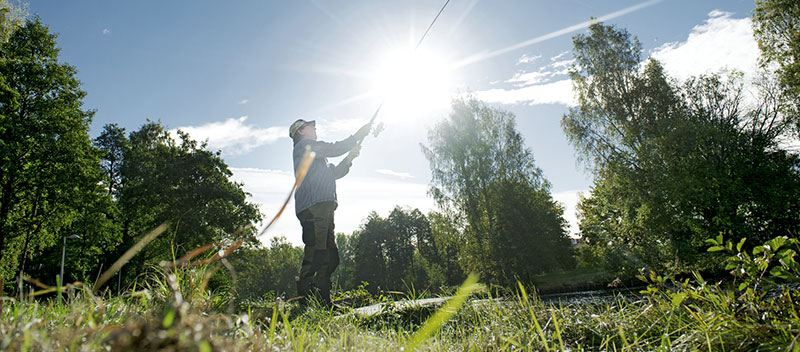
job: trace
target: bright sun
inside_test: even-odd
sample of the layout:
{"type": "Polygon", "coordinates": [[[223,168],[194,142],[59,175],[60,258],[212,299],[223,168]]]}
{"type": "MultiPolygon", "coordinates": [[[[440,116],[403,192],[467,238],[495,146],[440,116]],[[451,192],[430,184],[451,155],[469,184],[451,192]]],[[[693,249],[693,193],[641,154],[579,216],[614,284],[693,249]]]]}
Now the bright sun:
{"type": "Polygon", "coordinates": [[[401,114],[419,114],[433,110],[449,104],[452,88],[451,80],[449,76],[449,69],[444,60],[427,51],[406,49],[393,51],[381,60],[381,64],[373,75],[372,90],[382,97],[386,106],[401,114]]]}

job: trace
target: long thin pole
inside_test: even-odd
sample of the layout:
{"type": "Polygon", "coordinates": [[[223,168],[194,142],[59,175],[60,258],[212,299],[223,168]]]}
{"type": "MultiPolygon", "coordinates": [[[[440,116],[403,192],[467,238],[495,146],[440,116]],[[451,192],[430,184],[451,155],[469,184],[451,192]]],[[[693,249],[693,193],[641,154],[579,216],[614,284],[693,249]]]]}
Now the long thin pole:
{"type": "Polygon", "coordinates": [[[61,261],[61,267],[60,274],[59,279],[60,277],[60,281],[63,285],[64,275],[64,268],[65,254],[66,236],[63,236],[62,254],[61,261]]]}
{"type": "MultiPolygon", "coordinates": [[[[449,4],[450,0],[446,0],[444,4],[429,25],[421,37],[414,49],[414,53],[419,48],[433,26],[448,4],[449,4]]],[[[376,119],[386,99],[382,99],[382,100],[378,107],[372,116],[370,120],[369,124],[372,125],[376,119]]],[[[357,143],[356,149],[360,147],[363,141],[366,136],[360,139],[357,143]]],[[[348,158],[352,160],[352,158],[349,158],[348,154],[348,158]]]]}

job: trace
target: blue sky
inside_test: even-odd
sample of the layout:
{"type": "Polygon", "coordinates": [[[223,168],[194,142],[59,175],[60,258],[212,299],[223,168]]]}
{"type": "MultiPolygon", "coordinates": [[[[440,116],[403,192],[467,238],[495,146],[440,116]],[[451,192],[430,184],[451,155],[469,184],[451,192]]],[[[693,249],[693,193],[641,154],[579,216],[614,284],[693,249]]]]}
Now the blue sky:
{"type": "MultiPolygon", "coordinates": [[[[586,22],[591,16],[626,29],[643,43],[644,57],[656,56],[676,79],[735,67],[753,78],[758,54],[750,27],[751,1],[621,1],[525,1],[451,0],[420,48],[418,65],[409,68],[405,77],[387,77],[380,72],[399,52],[414,46],[444,1],[128,1],[30,1],[29,13],[38,14],[58,37],[62,60],[76,66],[86,93],[85,108],[97,110],[90,134],[95,137],[106,123],[117,123],[131,131],[137,129],[148,119],[162,121],[169,129],[182,129],[218,150],[268,219],[274,214],[292,184],[291,143],[287,133],[289,124],[298,118],[317,120],[320,140],[335,141],[346,137],[366,121],[384,98],[387,102],[379,118],[387,127],[377,138],[369,137],[349,176],[340,180],[337,231],[352,233],[372,209],[385,216],[394,205],[433,209],[433,202],[425,195],[431,172],[418,144],[425,143],[428,128],[447,115],[447,98],[468,92],[493,106],[515,113],[518,127],[552,187],[553,195],[567,207],[567,219],[575,223],[574,207],[578,194],[591,188],[591,178],[576,161],[574,149],[567,143],[558,123],[572,101],[566,70],[571,63],[572,36],[586,31],[586,22]]],[[[285,235],[294,243],[300,243],[300,227],[294,215],[288,213],[264,236],[285,235]]]]}

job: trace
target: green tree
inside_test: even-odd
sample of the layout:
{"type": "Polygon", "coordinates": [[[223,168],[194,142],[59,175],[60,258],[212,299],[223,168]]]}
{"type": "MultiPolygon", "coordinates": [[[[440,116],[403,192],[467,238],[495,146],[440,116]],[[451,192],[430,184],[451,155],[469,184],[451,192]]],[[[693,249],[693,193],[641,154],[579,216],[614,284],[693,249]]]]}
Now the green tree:
{"type": "Polygon", "coordinates": [[[117,197],[118,188],[121,183],[121,171],[123,160],[129,146],[129,142],[124,129],[115,124],[107,124],[99,136],[94,141],[94,146],[102,151],[101,167],[105,175],[105,182],[109,194],[117,197]]]}
{"type": "Polygon", "coordinates": [[[134,244],[142,234],[165,222],[170,222],[170,229],[150,244],[134,259],[136,263],[129,275],[138,275],[144,262],[157,263],[162,260],[170,260],[173,255],[179,256],[193,249],[210,243],[243,239],[254,243],[254,229],[247,226],[260,220],[261,216],[256,206],[246,200],[247,195],[242,189],[242,184],[230,180],[232,173],[217,152],[207,151],[205,144],[199,144],[184,133],[178,131],[179,141],[174,140],[167,130],[159,123],[149,122],[129,135],[129,147],[125,149],[120,170],[120,183],[117,202],[121,213],[120,224],[123,235],[123,244],[119,250],[125,250],[134,244]]]}
{"type": "Polygon", "coordinates": [[[758,241],[759,237],[795,233],[797,226],[798,191],[797,158],[779,149],[778,139],[790,126],[775,117],[775,95],[765,94],[756,109],[748,110],[742,106],[742,81],[740,75],[731,75],[727,81],[715,76],[693,78],[681,85],[669,81],[658,62],[651,59],[640,70],[641,46],[627,31],[600,24],[590,26],[590,34],[574,36],[576,62],[570,74],[578,97],[578,105],[562,118],[562,128],[596,177],[591,196],[579,204],[581,233],[600,258],[606,258],[608,268],[615,272],[632,270],[644,266],[655,269],[676,270],[713,266],[717,263],[704,252],[704,240],[722,232],[735,238],[748,237],[758,241]]]}
{"type": "MultiPolygon", "coordinates": [[[[423,151],[431,166],[432,180],[430,191],[436,201],[448,212],[462,216],[465,220],[463,243],[464,249],[462,257],[467,271],[481,272],[488,281],[509,281],[522,272],[540,272],[560,265],[525,259],[510,263],[503,261],[510,255],[533,255],[526,253],[508,253],[519,249],[509,245],[515,243],[531,243],[535,246],[542,246],[542,250],[568,254],[560,248],[550,248],[551,245],[569,245],[561,216],[557,203],[553,202],[549,193],[550,186],[535,163],[531,151],[524,146],[524,141],[515,126],[514,117],[511,113],[488,107],[474,99],[454,101],[449,118],[438,123],[428,134],[429,146],[423,146],[423,151]],[[555,207],[541,215],[555,217],[546,221],[553,224],[562,224],[562,228],[544,232],[526,225],[524,219],[507,216],[509,211],[531,206],[531,202],[538,202],[535,207],[539,209],[555,207]],[[535,198],[515,197],[505,199],[508,187],[524,190],[524,194],[535,198]],[[505,264],[515,264],[509,268],[505,264]]],[[[569,255],[565,258],[552,258],[552,260],[570,262],[569,255]]]]}
{"type": "Polygon", "coordinates": [[[574,262],[570,241],[565,232],[567,224],[563,217],[563,209],[551,196],[546,188],[535,188],[523,183],[508,181],[496,181],[490,187],[493,207],[489,209],[490,216],[496,220],[497,235],[490,240],[494,253],[494,262],[505,285],[512,285],[518,280],[529,283],[536,275],[546,272],[560,271],[574,267],[574,262]]]}
{"type": "Polygon", "coordinates": [[[288,242],[286,237],[272,237],[269,246],[264,247],[260,245],[244,247],[233,253],[229,259],[237,279],[233,284],[231,274],[227,272],[221,272],[225,278],[215,286],[233,285],[237,300],[243,301],[269,297],[291,297],[296,295],[295,278],[299,269],[303,254],[303,249],[288,242]]]}
{"type": "Polygon", "coordinates": [[[340,263],[332,277],[332,281],[334,285],[342,290],[350,290],[355,288],[361,283],[356,280],[355,270],[356,266],[356,252],[360,234],[358,230],[349,235],[342,233],[338,233],[336,237],[336,243],[339,251],[340,263]]]}
{"type": "Polygon", "coordinates": [[[76,71],[74,67],[58,61],[59,51],[56,47],[56,37],[35,17],[13,32],[7,42],[0,44],[0,268],[3,277],[8,278],[19,264],[40,251],[57,243],[71,228],[76,220],[93,216],[84,213],[84,205],[102,202],[93,191],[99,181],[98,156],[89,139],[88,128],[93,112],[82,109],[82,100],[86,94],[80,89],[80,83],[75,77],[76,71]]]}
{"type": "MultiPolygon", "coordinates": [[[[752,17],[755,36],[762,54],[762,65],[767,66],[774,64],[778,65],[778,75],[781,82],[793,99],[800,97],[800,3],[793,0],[756,0],[756,6],[752,17]]],[[[794,104],[798,104],[795,99],[794,104]]]]}
{"type": "Polygon", "coordinates": [[[359,232],[355,236],[354,283],[369,282],[369,289],[404,290],[410,289],[421,290],[436,288],[444,284],[445,278],[434,237],[428,219],[417,209],[411,210],[395,207],[387,218],[383,218],[373,212],[369,216],[359,232]]]}
{"type": "Polygon", "coordinates": [[[438,265],[443,277],[443,282],[439,285],[444,286],[453,286],[458,285],[463,281],[466,276],[461,266],[463,262],[467,268],[469,264],[459,258],[466,258],[465,247],[462,245],[464,236],[461,225],[458,220],[441,212],[431,212],[427,215],[431,229],[431,235],[435,244],[436,253],[426,256],[433,265],[438,265]]]}
{"type": "Polygon", "coordinates": [[[0,43],[6,42],[14,31],[25,23],[28,16],[27,9],[27,5],[24,3],[19,3],[15,4],[8,0],[0,0],[0,43]]]}

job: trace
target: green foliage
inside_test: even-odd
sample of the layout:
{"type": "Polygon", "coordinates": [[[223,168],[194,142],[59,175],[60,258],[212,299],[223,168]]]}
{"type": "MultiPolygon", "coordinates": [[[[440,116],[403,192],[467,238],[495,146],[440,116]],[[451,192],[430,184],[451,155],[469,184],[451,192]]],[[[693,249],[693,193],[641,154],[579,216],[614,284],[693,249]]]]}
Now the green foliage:
{"type": "MultiPolygon", "coordinates": [[[[130,134],[127,144],[118,133],[111,145],[120,147],[123,151],[122,163],[119,167],[120,176],[117,203],[121,213],[119,222],[122,228],[122,250],[130,247],[142,233],[166,221],[173,224],[170,230],[152,243],[133,259],[136,265],[128,271],[129,277],[135,276],[144,262],[155,263],[170,259],[171,248],[175,248],[178,257],[195,248],[215,242],[245,240],[254,241],[254,228],[248,226],[262,218],[255,205],[247,201],[241,184],[230,180],[232,173],[217,152],[207,151],[205,144],[199,144],[183,132],[178,131],[179,141],[175,140],[160,123],[149,122],[130,134]]],[[[105,164],[112,176],[111,158],[116,156],[114,147],[109,147],[106,152],[105,164]]],[[[114,126],[106,126],[106,132],[114,130],[114,126]]]]}
{"type": "Polygon", "coordinates": [[[431,166],[432,178],[430,193],[447,213],[464,220],[459,254],[459,260],[466,272],[481,272],[485,280],[510,283],[518,276],[528,277],[532,274],[571,266],[572,261],[563,218],[563,211],[550,195],[550,186],[534,163],[532,152],[524,146],[524,141],[516,129],[513,114],[488,107],[474,99],[454,101],[449,119],[440,122],[429,131],[428,146],[423,146],[423,151],[431,166]]]}
{"type": "Polygon", "coordinates": [[[459,261],[463,248],[464,234],[458,229],[462,227],[457,219],[438,212],[430,212],[427,217],[429,221],[431,229],[431,234],[436,244],[436,252],[429,255],[428,258],[435,258],[438,260],[434,261],[438,266],[429,266],[433,272],[429,275],[434,283],[440,281],[447,287],[458,285],[460,279],[464,277],[465,268],[460,265],[468,266],[466,261],[459,261]],[[435,279],[440,276],[444,278],[441,279],[435,279]]]}
{"type": "MultiPolygon", "coordinates": [[[[346,248],[345,254],[352,257],[352,270],[345,266],[345,270],[352,271],[353,278],[345,278],[343,273],[339,274],[341,282],[355,283],[360,282],[369,282],[368,289],[374,292],[378,290],[410,290],[413,286],[415,290],[437,289],[446,284],[442,266],[451,259],[440,257],[439,247],[433,235],[429,221],[418,209],[408,210],[397,207],[385,219],[373,212],[362,226],[361,230],[350,239],[355,244],[346,248]]],[[[341,286],[345,289],[355,288],[352,286],[341,286]]]]}
{"type": "Polygon", "coordinates": [[[631,275],[643,268],[660,271],[680,271],[721,268],[720,259],[705,253],[703,240],[718,233],[761,241],[765,233],[791,236],[799,230],[800,176],[797,172],[798,157],[780,149],[778,142],[791,126],[775,115],[775,96],[763,93],[760,104],[751,110],[741,105],[743,84],[740,75],[733,74],[726,80],[716,76],[693,78],[682,84],[668,80],[659,63],[651,59],[640,69],[640,44],[625,31],[601,24],[593,24],[589,34],[574,37],[576,63],[570,74],[578,97],[578,105],[562,118],[562,128],[595,175],[591,197],[582,199],[578,207],[581,232],[594,254],[610,272],[631,275]]]}
{"type": "Polygon", "coordinates": [[[333,286],[345,290],[352,290],[359,286],[359,282],[355,281],[356,253],[361,231],[358,230],[349,235],[342,233],[338,233],[336,237],[336,242],[339,253],[340,264],[332,276],[332,280],[333,286]]]}
{"type": "Polygon", "coordinates": [[[239,302],[256,301],[260,299],[281,297],[288,298],[296,295],[295,278],[299,270],[303,255],[302,248],[295,246],[287,241],[285,237],[272,237],[269,247],[250,247],[240,248],[228,258],[236,278],[236,282],[228,271],[219,272],[226,277],[211,286],[230,286],[234,288],[236,298],[239,302]]]}
{"type": "Polygon", "coordinates": [[[768,68],[772,64],[777,65],[777,74],[783,87],[790,98],[789,103],[797,106],[797,99],[800,95],[800,5],[797,1],[789,0],[757,0],[752,19],[755,36],[762,54],[761,61],[764,66],[768,68]]]}
{"type": "Polygon", "coordinates": [[[455,313],[463,304],[470,294],[478,288],[478,276],[472,273],[459,288],[455,296],[448,301],[446,305],[437,311],[434,315],[427,319],[423,325],[408,340],[407,347],[413,351],[438,330],[439,330],[444,323],[452,317],[455,313]]]}
{"type": "Polygon", "coordinates": [[[27,4],[18,2],[16,4],[12,1],[6,0],[0,0],[0,43],[6,42],[14,31],[18,28],[24,25],[28,16],[27,8],[27,4]]]}
{"type": "Polygon", "coordinates": [[[770,287],[774,286],[777,280],[783,282],[800,282],[800,264],[795,259],[800,248],[800,241],[795,238],[789,238],[785,236],[779,236],[754,247],[749,252],[745,246],[746,238],[741,239],[737,244],[729,240],[723,240],[723,235],[719,235],[715,238],[706,240],[711,246],[706,250],[710,252],[719,252],[728,253],[725,269],[740,281],[736,289],[749,296],[755,295],[758,289],[765,286],[770,287]]]}
{"type": "Polygon", "coordinates": [[[122,173],[121,169],[125,154],[129,153],[130,143],[125,133],[125,129],[120,127],[116,124],[106,124],[102,133],[94,140],[94,144],[103,154],[101,161],[101,168],[105,176],[105,183],[108,189],[108,193],[118,198],[119,188],[121,183],[122,173]]]}
{"type": "Polygon", "coordinates": [[[798,305],[800,293],[793,289],[772,289],[767,296],[739,297],[719,284],[709,283],[697,275],[694,280],[677,281],[651,273],[645,296],[611,296],[577,300],[545,301],[519,284],[515,294],[501,298],[467,299],[467,291],[477,287],[473,276],[447,305],[435,310],[406,301],[402,310],[389,309],[379,315],[364,317],[349,311],[333,311],[313,305],[302,309],[279,301],[261,307],[247,306],[241,311],[221,311],[214,295],[203,294],[202,278],[211,267],[200,266],[176,271],[163,271],[151,278],[153,290],[147,289],[116,298],[97,297],[79,289],[68,292],[66,301],[17,301],[6,297],[0,307],[0,348],[11,350],[109,349],[120,350],[161,348],[179,350],[197,349],[252,350],[389,350],[414,349],[434,351],[470,350],[604,351],[609,350],[793,350],[797,344],[795,337],[799,334],[798,305]],[[424,324],[419,324],[421,316],[429,317],[424,324]]]}
{"type": "Polygon", "coordinates": [[[537,189],[517,182],[499,182],[493,185],[490,192],[493,206],[489,213],[495,220],[496,235],[489,240],[494,253],[492,257],[504,284],[509,285],[518,280],[528,283],[537,275],[546,272],[558,272],[575,266],[571,245],[565,231],[567,224],[563,217],[563,208],[553,200],[548,190],[543,188],[537,189]]]}
{"type": "Polygon", "coordinates": [[[84,273],[97,261],[98,252],[113,238],[108,229],[112,226],[107,216],[110,211],[110,200],[97,185],[101,176],[98,169],[98,152],[91,146],[88,130],[93,112],[82,109],[83,92],[74,67],[58,61],[59,51],[54,37],[36,16],[14,31],[5,43],[0,44],[0,143],[0,275],[8,280],[16,269],[26,270],[26,260],[61,243],[64,236],[79,234],[86,240],[86,260],[81,263],[80,271],[84,273]]]}

